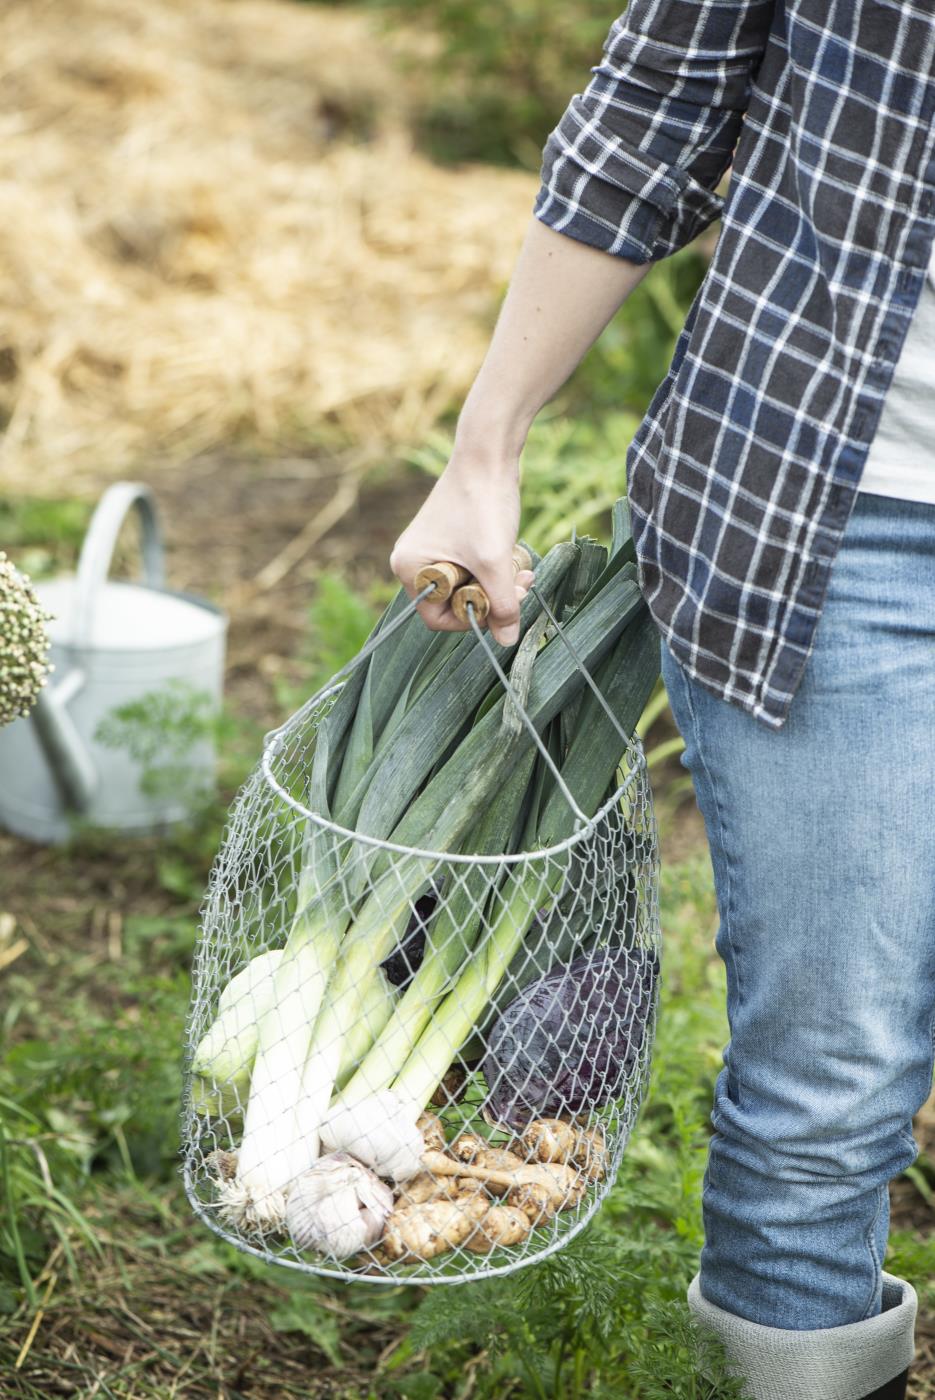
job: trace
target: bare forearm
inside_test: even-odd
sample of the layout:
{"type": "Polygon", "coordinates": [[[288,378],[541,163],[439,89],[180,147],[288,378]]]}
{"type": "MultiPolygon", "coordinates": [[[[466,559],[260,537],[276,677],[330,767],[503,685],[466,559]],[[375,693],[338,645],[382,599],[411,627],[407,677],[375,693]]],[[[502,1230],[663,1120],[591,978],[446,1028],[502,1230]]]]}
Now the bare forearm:
{"type": "Polygon", "coordinates": [[[518,455],[537,412],[561,387],[652,264],[635,264],[558,233],[532,216],[521,248],[486,356],[461,411],[456,436],[456,452],[470,455],[518,455]]]}
{"type": "MultiPolygon", "coordinates": [[[[560,388],[647,269],[556,232],[532,216],[486,357],[460,413],[452,457],[416,516],[397,541],[390,564],[412,597],[417,573],[424,564],[441,559],[461,564],[480,581],[490,600],[489,625],[498,641],[512,644],[518,632],[519,604],[533,577],[524,571],[514,578],[510,552],[519,526],[519,459],[528,430],[538,411],[560,388]]],[[[425,601],[418,608],[429,626],[449,630],[461,629],[448,604],[425,601]]]]}

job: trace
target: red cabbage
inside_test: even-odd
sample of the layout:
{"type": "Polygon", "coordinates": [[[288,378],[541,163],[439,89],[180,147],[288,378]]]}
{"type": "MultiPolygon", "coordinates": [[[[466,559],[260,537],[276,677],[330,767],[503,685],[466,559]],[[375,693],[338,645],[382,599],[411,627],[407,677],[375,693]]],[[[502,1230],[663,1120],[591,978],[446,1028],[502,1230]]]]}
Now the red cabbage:
{"type": "Polygon", "coordinates": [[[519,1130],[534,1118],[578,1114],[621,1097],[627,1079],[635,1068],[652,1008],[660,959],[654,950],[618,947],[591,951],[541,977],[523,989],[498,1018],[488,1036],[487,1050],[482,1066],[488,1089],[485,1112],[490,1119],[519,1130]]]}

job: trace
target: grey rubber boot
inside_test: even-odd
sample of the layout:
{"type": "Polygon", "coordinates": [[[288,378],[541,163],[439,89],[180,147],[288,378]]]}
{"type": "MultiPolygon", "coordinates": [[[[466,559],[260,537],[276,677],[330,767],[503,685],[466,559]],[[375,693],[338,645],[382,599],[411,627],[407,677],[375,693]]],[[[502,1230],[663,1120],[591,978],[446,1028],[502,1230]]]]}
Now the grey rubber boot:
{"type": "Polygon", "coordinates": [[[716,1333],[723,1344],[731,1372],[745,1379],[752,1400],[901,1400],[905,1394],[906,1376],[915,1352],[914,1334],[918,1300],[911,1284],[883,1271],[882,1313],[868,1319],[837,1327],[808,1330],[791,1330],[762,1326],[717,1307],[701,1295],[698,1273],[688,1288],[688,1303],[696,1323],[716,1333]]]}

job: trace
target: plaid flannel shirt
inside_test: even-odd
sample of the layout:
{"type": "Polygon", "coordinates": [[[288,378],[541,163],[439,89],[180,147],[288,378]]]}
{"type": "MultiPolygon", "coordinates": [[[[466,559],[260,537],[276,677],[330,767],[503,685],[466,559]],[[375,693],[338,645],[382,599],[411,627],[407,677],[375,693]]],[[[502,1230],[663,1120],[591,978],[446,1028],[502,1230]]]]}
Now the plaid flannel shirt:
{"type": "Polygon", "coordinates": [[[904,337],[919,297],[935,231],[935,6],[927,0],[636,0],[612,25],[586,90],[573,96],[545,146],[534,215],[555,230],[638,264],[663,258],[722,216],[714,257],[688,315],[671,363],[627,454],[628,485],[642,592],[670,650],[694,679],[776,729],[782,727],[810,653],[833,564],[904,337]],[[714,191],[731,163],[731,178],[723,201],[714,191]]]}

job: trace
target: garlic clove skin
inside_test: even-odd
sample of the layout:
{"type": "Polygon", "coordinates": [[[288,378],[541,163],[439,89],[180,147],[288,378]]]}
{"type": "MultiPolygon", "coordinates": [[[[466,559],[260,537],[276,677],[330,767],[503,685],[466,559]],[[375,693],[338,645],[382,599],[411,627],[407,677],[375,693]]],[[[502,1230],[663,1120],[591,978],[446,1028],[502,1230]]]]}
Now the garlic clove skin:
{"type": "Polygon", "coordinates": [[[425,1139],[417,1124],[422,1108],[404,1100],[391,1090],[382,1090],[351,1103],[339,1102],[332,1107],[322,1123],[320,1132],[322,1145],[329,1150],[348,1153],[380,1176],[400,1185],[422,1172],[422,1157],[426,1150],[425,1139]]]}
{"type": "Polygon", "coordinates": [[[311,1169],[298,1177],[289,1190],[285,1212],[286,1225],[298,1251],[313,1250],[337,1259],[345,1258],[378,1242],[393,1208],[393,1192],[363,1165],[344,1153],[336,1152],[320,1158],[311,1169]]]}

